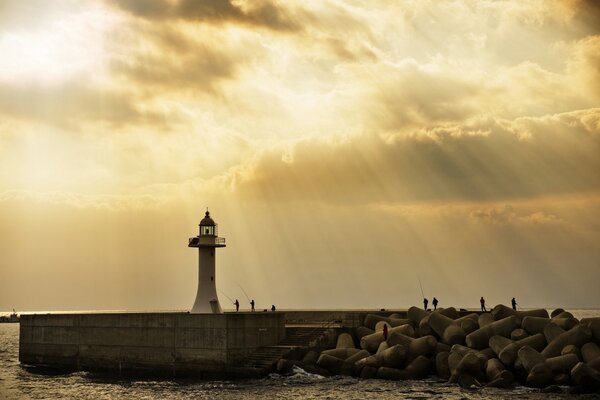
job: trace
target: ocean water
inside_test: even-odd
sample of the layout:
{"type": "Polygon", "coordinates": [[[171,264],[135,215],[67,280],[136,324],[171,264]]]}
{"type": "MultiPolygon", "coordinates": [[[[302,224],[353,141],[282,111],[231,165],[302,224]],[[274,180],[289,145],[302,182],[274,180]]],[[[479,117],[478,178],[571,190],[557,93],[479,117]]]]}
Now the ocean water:
{"type": "MultiPolygon", "coordinates": [[[[508,390],[489,388],[466,390],[432,378],[427,380],[398,382],[375,380],[363,380],[346,377],[322,377],[309,374],[297,368],[292,375],[284,376],[273,374],[263,379],[232,381],[225,381],[133,379],[118,379],[81,372],[52,375],[36,374],[21,368],[18,359],[19,324],[0,324],[0,399],[196,399],[252,399],[261,398],[276,399],[416,399],[527,399],[538,400],[561,399],[600,399],[600,395],[571,395],[564,393],[544,393],[539,390],[521,387],[508,390]]],[[[600,316],[600,310],[575,310],[574,313],[578,318],[600,316]]]]}

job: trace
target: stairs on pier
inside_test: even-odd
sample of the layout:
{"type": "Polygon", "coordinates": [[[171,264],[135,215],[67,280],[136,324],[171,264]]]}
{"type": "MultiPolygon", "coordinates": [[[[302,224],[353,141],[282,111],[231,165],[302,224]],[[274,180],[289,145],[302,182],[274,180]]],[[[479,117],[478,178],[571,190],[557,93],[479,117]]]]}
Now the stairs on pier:
{"type": "Polygon", "coordinates": [[[310,347],[315,345],[321,339],[328,328],[310,326],[312,327],[286,327],[286,337],[276,346],[267,346],[258,348],[255,352],[247,356],[242,363],[241,368],[254,376],[263,376],[272,371],[279,360],[300,347],[310,347]]]}

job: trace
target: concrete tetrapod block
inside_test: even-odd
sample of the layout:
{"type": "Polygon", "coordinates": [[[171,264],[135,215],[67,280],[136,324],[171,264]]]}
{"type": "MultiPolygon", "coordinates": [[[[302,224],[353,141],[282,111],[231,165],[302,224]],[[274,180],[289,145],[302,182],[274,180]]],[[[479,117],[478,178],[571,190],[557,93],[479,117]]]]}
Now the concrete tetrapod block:
{"type": "Polygon", "coordinates": [[[600,371],[600,358],[597,358],[587,363],[587,365],[599,371],[600,371]]]}
{"type": "Polygon", "coordinates": [[[497,357],[503,349],[507,346],[513,343],[513,340],[510,339],[502,336],[494,335],[489,340],[489,345],[496,355],[497,357]]]}
{"type": "Polygon", "coordinates": [[[545,326],[543,333],[546,339],[547,343],[551,342],[563,333],[566,331],[555,324],[554,323],[550,323],[545,326]]]}
{"type": "Polygon", "coordinates": [[[364,326],[360,326],[355,328],[354,333],[358,341],[360,342],[360,341],[363,337],[374,333],[375,331],[364,326]]]}
{"type": "Polygon", "coordinates": [[[529,387],[541,388],[545,388],[553,383],[554,375],[548,366],[543,362],[533,367],[529,373],[526,379],[525,385],[529,387]]]}
{"type": "Polygon", "coordinates": [[[403,374],[401,370],[397,368],[385,367],[384,368],[383,366],[378,368],[377,373],[377,378],[379,379],[390,380],[401,380],[403,376],[403,374]]]}
{"type": "Polygon", "coordinates": [[[551,312],[550,317],[552,318],[566,311],[562,308],[557,308],[551,312]]]}
{"type": "Polygon", "coordinates": [[[449,307],[445,308],[439,308],[435,311],[443,315],[452,319],[458,319],[459,317],[459,315],[457,311],[454,307],[449,307]]]}
{"type": "Polygon", "coordinates": [[[347,363],[342,359],[326,354],[321,354],[317,361],[316,365],[327,370],[332,373],[336,375],[352,375],[353,369],[353,364],[347,363]]]}
{"type": "Polygon", "coordinates": [[[384,326],[388,326],[388,330],[392,328],[391,324],[385,321],[378,321],[375,326],[375,332],[383,331],[384,326]]]}
{"type": "Polygon", "coordinates": [[[475,354],[481,359],[485,362],[486,361],[493,358],[496,358],[496,354],[494,352],[491,348],[487,348],[476,352],[475,354]]]}
{"type": "Polygon", "coordinates": [[[479,315],[475,313],[473,313],[460,318],[459,318],[455,320],[454,321],[459,324],[460,327],[464,330],[466,334],[468,334],[478,329],[479,329],[479,325],[478,321],[479,319],[479,315]]]}
{"type": "Polygon", "coordinates": [[[480,328],[482,328],[494,322],[494,320],[493,316],[489,313],[483,313],[478,316],[478,324],[480,328]]]}
{"type": "Polygon", "coordinates": [[[320,354],[313,350],[311,350],[306,353],[306,355],[300,360],[305,364],[316,364],[320,354]]]}
{"type": "MultiPolygon", "coordinates": [[[[592,336],[592,332],[589,326],[581,324],[568,331],[562,333],[549,343],[541,353],[546,357],[554,357],[560,355],[562,349],[566,346],[571,344],[580,347],[591,340],[592,336]]],[[[549,324],[546,329],[551,326],[549,324]]]]}
{"type": "MultiPolygon", "coordinates": [[[[577,356],[577,358],[581,361],[583,360],[581,351],[577,346],[573,345],[566,345],[561,351],[561,355],[569,354],[573,354],[577,356]]],[[[586,346],[587,344],[582,347],[582,348],[586,346]]]]}
{"type": "Polygon", "coordinates": [[[380,358],[376,355],[372,355],[367,357],[366,357],[359,360],[355,362],[355,370],[361,370],[366,367],[379,368],[380,364],[380,358]]]}
{"type": "Polygon", "coordinates": [[[457,379],[457,381],[460,387],[464,389],[472,390],[476,389],[481,386],[481,383],[476,379],[472,376],[468,374],[461,374],[457,379]]]}
{"type": "Polygon", "coordinates": [[[518,351],[521,347],[525,346],[529,346],[537,351],[541,351],[546,345],[546,340],[543,334],[537,334],[525,338],[510,344],[503,349],[498,356],[498,357],[506,366],[513,365],[516,360],[518,356],[518,351]]]}
{"type": "MultiPolygon", "coordinates": [[[[477,377],[482,375],[482,364],[480,358],[479,359],[475,353],[469,353],[462,357],[462,358],[454,368],[451,367],[452,374],[449,382],[453,383],[457,383],[459,376],[466,374],[472,376],[477,377]]],[[[449,364],[451,359],[451,356],[449,356],[449,364]]]]}
{"type": "Polygon", "coordinates": [[[430,373],[431,369],[431,360],[423,355],[419,355],[404,368],[403,372],[404,376],[402,379],[410,379],[415,380],[424,378],[430,373]]]}
{"type": "Polygon", "coordinates": [[[519,319],[515,316],[510,316],[494,322],[467,335],[465,339],[466,345],[469,347],[477,349],[482,349],[488,347],[489,340],[492,336],[497,335],[507,337],[509,337],[511,332],[519,326],[519,319]]]}
{"type": "Polygon", "coordinates": [[[544,329],[551,321],[549,318],[545,318],[528,316],[522,319],[521,327],[530,334],[543,333],[544,329]]]}
{"type": "Polygon", "coordinates": [[[518,351],[518,357],[521,364],[528,374],[534,366],[540,363],[545,362],[546,358],[539,352],[529,346],[522,346],[518,351]]]}
{"type": "Polygon", "coordinates": [[[588,342],[581,347],[581,354],[582,360],[586,363],[588,363],[599,358],[600,358],[600,348],[596,343],[592,342],[588,342]]]}
{"type": "MultiPolygon", "coordinates": [[[[363,336],[360,340],[360,348],[367,350],[372,354],[376,352],[379,346],[385,339],[382,331],[363,336]]],[[[414,335],[414,330],[411,325],[407,325],[409,324],[396,327],[392,328],[388,330],[388,340],[393,333],[401,333],[407,335],[414,335]]]]}
{"type": "Polygon", "coordinates": [[[434,312],[430,315],[428,323],[435,333],[441,338],[442,342],[451,346],[455,344],[459,344],[464,343],[466,335],[465,331],[461,328],[460,323],[457,323],[453,320],[437,312],[434,312]]]}
{"type": "Polygon", "coordinates": [[[582,318],[580,322],[590,327],[595,342],[600,345],[600,317],[596,317],[594,318],[582,318]]]}
{"type": "Polygon", "coordinates": [[[407,313],[407,317],[411,320],[414,326],[418,327],[422,319],[429,314],[427,311],[417,307],[413,306],[408,309],[407,313]]]}
{"type": "Polygon", "coordinates": [[[478,350],[467,347],[463,345],[458,344],[451,346],[451,352],[459,354],[461,357],[469,353],[474,353],[478,351],[478,350]]]}
{"type": "Polygon", "coordinates": [[[423,318],[420,322],[418,326],[417,333],[418,331],[419,336],[422,336],[433,335],[434,333],[433,329],[429,326],[429,321],[431,314],[429,314],[423,318]]]}
{"type": "Polygon", "coordinates": [[[363,325],[370,329],[375,330],[375,325],[376,327],[377,322],[382,321],[389,323],[389,318],[375,314],[367,314],[364,320],[363,325]]]}
{"type": "Polygon", "coordinates": [[[579,324],[578,320],[574,318],[561,318],[555,317],[557,318],[552,318],[550,321],[564,330],[569,330],[579,324]]]}
{"type": "Polygon", "coordinates": [[[435,354],[437,354],[441,352],[449,352],[451,347],[449,345],[439,342],[436,345],[435,354]]]}
{"type": "Polygon", "coordinates": [[[370,353],[366,350],[359,350],[358,352],[353,355],[352,355],[345,359],[346,362],[354,364],[358,361],[362,359],[370,356],[370,353]]]}
{"type": "Polygon", "coordinates": [[[337,349],[344,348],[349,348],[353,349],[355,348],[354,341],[352,337],[349,333],[342,333],[338,336],[336,346],[337,349]]]}
{"type": "Polygon", "coordinates": [[[556,314],[550,316],[551,319],[560,318],[575,318],[572,313],[562,310],[560,313],[556,314]]]}
{"type": "Polygon", "coordinates": [[[566,386],[570,385],[570,374],[564,373],[559,373],[554,375],[553,380],[553,384],[555,385],[562,386],[566,386]]]}
{"type": "Polygon", "coordinates": [[[490,313],[496,321],[503,319],[509,316],[517,316],[520,322],[525,316],[533,316],[538,317],[549,318],[547,310],[543,309],[538,309],[522,311],[516,311],[511,308],[501,304],[494,306],[490,313]]]}
{"type": "Polygon", "coordinates": [[[407,361],[410,362],[420,355],[427,356],[433,355],[436,349],[437,341],[434,336],[426,336],[418,338],[413,338],[398,332],[393,332],[388,338],[387,343],[391,346],[399,344],[407,346],[407,361]]]}
{"type": "Polygon", "coordinates": [[[448,360],[450,352],[445,351],[436,354],[435,363],[436,371],[437,375],[440,379],[447,380],[451,377],[450,369],[448,360]]]}
{"type": "Polygon", "coordinates": [[[496,358],[492,358],[486,362],[485,370],[488,381],[489,382],[485,385],[489,387],[505,388],[511,386],[515,379],[514,376],[511,372],[507,370],[500,360],[496,358]]]}
{"type": "Polygon", "coordinates": [[[582,362],[577,363],[571,371],[571,377],[573,384],[581,386],[588,390],[600,390],[600,371],[594,369],[582,362]]]}
{"type": "Polygon", "coordinates": [[[362,350],[352,348],[339,348],[335,349],[325,350],[321,352],[321,355],[325,354],[331,356],[344,360],[353,355],[357,353],[362,350]]]}
{"type": "Polygon", "coordinates": [[[377,354],[379,361],[380,365],[385,367],[400,368],[404,365],[406,359],[407,353],[407,347],[403,345],[394,345],[383,351],[377,354]]]}
{"type": "Polygon", "coordinates": [[[551,370],[553,374],[564,373],[570,373],[571,369],[578,363],[580,362],[579,358],[574,354],[566,354],[564,355],[560,355],[555,357],[547,358],[544,364],[548,366],[551,370]]]}
{"type": "Polygon", "coordinates": [[[549,358],[533,367],[529,373],[525,384],[528,386],[541,388],[546,387],[554,383],[556,375],[568,373],[579,361],[577,357],[573,354],[568,354],[549,358]]]}
{"type": "Polygon", "coordinates": [[[456,369],[458,365],[464,356],[465,355],[459,354],[461,353],[451,351],[448,356],[448,365],[450,373],[450,377],[456,375],[456,369]]]}
{"type": "Polygon", "coordinates": [[[511,332],[510,338],[515,341],[517,341],[525,338],[529,336],[529,334],[525,330],[521,328],[517,328],[511,332]]]}
{"type": "Polygon", "coordinates": [[[425,378],[429,374],[431,367],[431,361],[427,357],[419,356],[403,369],[401,370],[396,368],[382,367],[378,368],[377,377],[381,379],[396,380],[408,380],[413,379],[413,380],[425,378]]]}
{"type": "Polygon", "coordinates": [[[377,377],[378,368],[370,366],[363,367],[360,373],[360,378],[363,379],[372,379],[377,377]]]}
{"type": "Polygon", "coordinates": [[[378,354],[383,351],[387,350],[390,346],[388,345],[386,341],[382,341],[377,349],[376,354],[378,354]]]}
{"type": "Polygon", "coordinates": [[[403,325],[410,324],[412,325],[412,321],[410,319],[396,318],[389,318],[389,323],[391,327],[395,327],[403,325]]]}

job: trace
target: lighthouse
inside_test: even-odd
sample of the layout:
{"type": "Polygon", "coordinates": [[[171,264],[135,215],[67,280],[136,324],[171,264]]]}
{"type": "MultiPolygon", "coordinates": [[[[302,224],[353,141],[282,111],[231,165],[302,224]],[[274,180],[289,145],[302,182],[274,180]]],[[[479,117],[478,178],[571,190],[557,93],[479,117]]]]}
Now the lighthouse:
{"type": "Polygon", "coordinates": [[[195,237],[189,238],[188,247],[197,247],[199,256],[198,261],[198,288],[195,301],[191,311],[193,313],[221,313],[222,311],[218,299],[216,289],[215,260],[216,262],[216,248],[226,246],[225,242],[225,238],[218,237],[217,225],[210,216],[210,212],[207,210],[204,218],[200,221],[199,228],[199,235],[195,237]]]}

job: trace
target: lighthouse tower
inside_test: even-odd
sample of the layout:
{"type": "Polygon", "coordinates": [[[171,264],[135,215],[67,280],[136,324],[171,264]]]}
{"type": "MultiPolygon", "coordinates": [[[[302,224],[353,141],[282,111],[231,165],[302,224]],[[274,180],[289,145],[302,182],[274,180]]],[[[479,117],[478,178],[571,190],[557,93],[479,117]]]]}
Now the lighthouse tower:
{"type": "Polygon", "coordinates": [[[216,255],[215,251],[217,247],[225,247],[225,238],[218,237],[217,225],[211,217],[208,209],[199,225],[199,235],[195,237],[189,238],[188,247],[197,247],[199,251],[199,267],[198,288],[196,298],[191,313],[221,313],[222,311],[218,299],[216,289],[216,284],[215,265],[216,255]]]}

